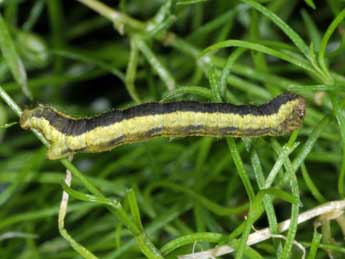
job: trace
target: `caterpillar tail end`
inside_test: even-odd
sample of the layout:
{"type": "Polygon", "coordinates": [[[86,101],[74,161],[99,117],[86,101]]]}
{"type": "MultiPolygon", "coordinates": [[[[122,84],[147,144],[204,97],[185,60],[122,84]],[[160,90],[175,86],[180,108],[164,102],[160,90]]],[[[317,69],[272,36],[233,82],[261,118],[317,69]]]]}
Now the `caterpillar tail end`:
{"type": "Polygon", "coordinates": [[[20,117],[20,118],[19,122],[21,127],[26,130],[30,129],[32,127],[31,124],[31,119],[33,114],[33,110],[27,109],[25,109],[22,113],[20,117]]]}

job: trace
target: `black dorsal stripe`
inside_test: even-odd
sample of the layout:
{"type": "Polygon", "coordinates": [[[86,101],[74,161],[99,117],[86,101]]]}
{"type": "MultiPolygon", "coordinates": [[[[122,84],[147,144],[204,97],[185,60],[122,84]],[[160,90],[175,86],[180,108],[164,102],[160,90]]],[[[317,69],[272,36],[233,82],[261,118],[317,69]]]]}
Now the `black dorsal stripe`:
{"type": "Polygon", "coordinates": [[[42,106],[36,109],[33,115],[34,117],[43,118],[49,121],[49,124],[65,135],[77,136],[102,126],[107,126],[136,117],[173,113],[177,111],[211,113],[226,113],[244,115],[251,114],[257,116],[270,115],[276,113],[282,105],[299,97],[291,93],[287,93],[279,96],[267,103],[259,106],[251,105],[235,105],[224,103],[204,103],[189,101],[165,103],[148,103],[135,106],[125,110],[115,110],[108,112],[89,118],[77,118],[73,119],[65,117],[62,113],[57,112],[53,109],[46,106],[42,106]]]}

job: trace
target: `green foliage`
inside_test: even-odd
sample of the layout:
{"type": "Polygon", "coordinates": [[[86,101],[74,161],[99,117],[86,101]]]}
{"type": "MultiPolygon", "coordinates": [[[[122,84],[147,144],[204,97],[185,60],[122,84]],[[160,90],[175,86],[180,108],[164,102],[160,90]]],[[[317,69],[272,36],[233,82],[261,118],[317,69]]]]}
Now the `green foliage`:
{"type": "Polygon", "coordinates": [[[344,30],[345,2],[336,0],[323,1],[269,0],[241,0],[237,1],[215,0],[121,1],[116,2],[92,0],[64,1],[54,0],[16,1],[1,1],[0,18],[0,128],[0,258],[135,258],[172,258],[202,251],[204,255],[218,245],[234,251],[234,258],[299,258],[300,252],[295,246],[297,242],[306,248],[308,258],[344,258],[344,218],[335,213],[320,219],[322,229],[314,228],[312,219],[300,226],[299,215],[324,203],[344,198],[345,166],[345,67],[343,61],[345,57],[344,30]],[[86,115],[152,101],[198,100],[206,102],[263,103],[280,93],[293,90],[307,99],[307,114],[302,128],[285,137],[248,139],[194,137],[170,139],[158,138],[142,143],[127,145],[99,154],[78,154],[72,160],[50,161],[45,159],[47,141],[37,132],[32,133],[21,130],[17,123],[23,108],[40,103],[51,104],[73,114],[86,115]],[[247,242],[255,231],[267,227],[273,234],[268,240],[248,246],[247,242]],[[59,209],[62,192],[69,195],[68,209],[59,209]],[[281,233],[279,222],[286,219],[291,221],[286,233],[281,233]],[[63,182],[66,169],[74,176],[71,186],[63,182]],[[337,224],[330,224],[329,219],[337,218],[337,224]]]}

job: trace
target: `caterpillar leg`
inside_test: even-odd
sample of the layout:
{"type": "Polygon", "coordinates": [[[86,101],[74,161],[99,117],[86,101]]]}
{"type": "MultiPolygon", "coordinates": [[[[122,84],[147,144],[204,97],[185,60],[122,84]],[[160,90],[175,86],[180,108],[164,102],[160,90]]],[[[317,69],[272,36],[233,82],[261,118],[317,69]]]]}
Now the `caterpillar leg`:
{"type": "Polygon", "coordinates": [[[71,155],[73,155],[73,152],[71,152],[68,150],[57,145],[51,145],[48,150],[47,155],[48,159],[52,160],[66,158],[71,155]]]}

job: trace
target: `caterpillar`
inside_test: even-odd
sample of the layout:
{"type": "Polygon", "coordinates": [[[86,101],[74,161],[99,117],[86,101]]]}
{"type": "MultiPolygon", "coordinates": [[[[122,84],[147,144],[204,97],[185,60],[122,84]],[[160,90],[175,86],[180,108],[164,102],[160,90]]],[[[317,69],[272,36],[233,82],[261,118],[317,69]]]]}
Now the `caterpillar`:
{"type": "Polygon", "coordinates": [[[93,117],[81,118],[75,118],[58,111],[49,106],[40,105],[32,109],[25,109],[20,118],[20,124],[23,129],[35,129],[42,133],[50,144],[47,155],[51,160],[63,158],[78,152],[100,152],[110,150],[117,146],[129,143],[146,140],[158,136],[174,136],[178,137],[191,136],[229,136],[238,137],[247,136],[251,137],[260,136],[277,136],[286,134],[301,126],[305,113],[305,100],[300,96],[290,93],[285,93],[260,106],[248,105],[235,105],[224,103],[204,103],[189,101],[162,103],[148,103],[135,106],[125,110],[113,110],[93,117]]]}

